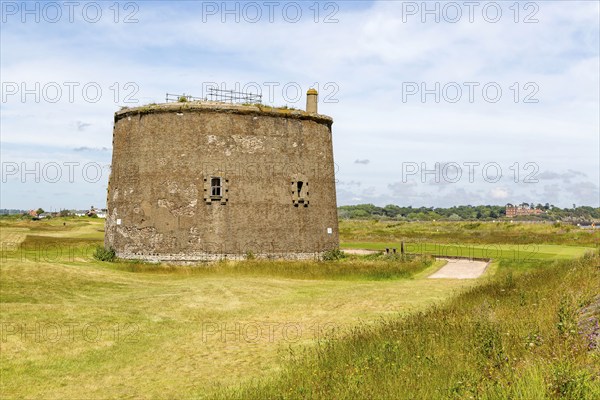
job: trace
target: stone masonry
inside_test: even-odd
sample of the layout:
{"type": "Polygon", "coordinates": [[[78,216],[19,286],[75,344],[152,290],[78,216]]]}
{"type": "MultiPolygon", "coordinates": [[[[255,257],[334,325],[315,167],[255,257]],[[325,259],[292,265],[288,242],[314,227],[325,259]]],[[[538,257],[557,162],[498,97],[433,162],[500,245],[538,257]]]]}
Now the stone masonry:
{"type": "Polygon", "coordinates": [[[114,249],[120,258],[178,262],[244,258],[251,254],[257,257],[298,259],[319,258],[323,252],[338,247],[338,230],[331,127],[334,120],[316,112],[316,93],[313,89],[314,104],[306,104],[311,112],[267,107],[260,105],[244,105],[210,102],[184,102],[153,105],[121,110],[115,114],[112,167],[108,190],[105,246],[114,249]]]}

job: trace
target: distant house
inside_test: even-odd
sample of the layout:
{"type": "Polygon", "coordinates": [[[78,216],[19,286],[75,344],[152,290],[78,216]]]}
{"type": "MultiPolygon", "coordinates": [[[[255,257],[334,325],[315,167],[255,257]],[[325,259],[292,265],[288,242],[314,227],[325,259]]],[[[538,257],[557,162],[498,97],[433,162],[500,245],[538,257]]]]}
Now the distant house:
{"type": "Polygon", "coordinates": [[[89,217],[91,217],[95,216],[99,218],[106,218],[107,213],[107,209],[99,209],[93,208],[88,211],[85,211],[85,215],[89,217]]]}
{"type": "Polygon", "coordinates": [[[542,210],[534,208],[531,208],[528,204],[524,203],[520,205],[513,205],[509,203],[506,206],[506,216],[509,217],[525,216],[545,214],[546,213],[542,210]]]}

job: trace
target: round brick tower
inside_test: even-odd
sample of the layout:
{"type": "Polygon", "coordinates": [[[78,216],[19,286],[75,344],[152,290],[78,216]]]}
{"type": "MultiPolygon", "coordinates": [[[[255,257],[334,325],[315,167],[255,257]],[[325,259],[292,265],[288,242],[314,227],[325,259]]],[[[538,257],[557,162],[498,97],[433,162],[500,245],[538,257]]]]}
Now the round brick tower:
{"type": "Polygon", "coordinates": [[[118,257],[156,261],[197,261],[227,258],[239,259],[247,256],[303,259],[320,257],[323,252],[338,247],[338,229],[331,127],[333,119],[317,113],[316,90],[308,92],[307,111],[213,102],[178,102],[124,109],[116,113],[114,121],[112,167],[108,190],[105,246],[114,249],[118,257]]]}

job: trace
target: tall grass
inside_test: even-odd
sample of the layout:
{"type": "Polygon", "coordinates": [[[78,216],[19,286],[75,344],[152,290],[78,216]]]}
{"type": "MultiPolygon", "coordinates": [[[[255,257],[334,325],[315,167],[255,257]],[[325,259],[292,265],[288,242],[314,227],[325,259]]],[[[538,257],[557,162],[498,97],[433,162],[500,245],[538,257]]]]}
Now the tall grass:
{"type": "Polygon", "coordinates": [[[504,266],[492,280],[459,296],[448,305],[402,319],[387,320],[378,326],[360,326],[349,332],[343,340],[322,340],[316,349],[309,349],[300,355],[290,355],[290,362],[280,376],[260,383],[222,392],[220,397],[261,398],[306,398],[329,399],[381,398],[432,399],[440,398],[523,399],[549,398],[572,399],[600,399],[600,351],[591,341],[598,340],[597,332],[583,332],[578,328],[581,310],[600,303],[600,257],[587,256],[576,261],[558,261],[551,264],[539,264],[535,270],[514,274],[509,266],[504,266]]]}
{"type": "Polygon", "coordinates": [[[313,261],[286,261],[260,260],[226,261],[201,265],[189,266],[162,264],[155,264],[133,261],[122,261],[113,265],[117,269],[132,272],[161,273],[194,275],[243,276],[263,276],[310,280],[326,279],[337,280],[381,280],[409,278],[433,265],[434,259],[428,256],[391,256],[377,254],[366,256],[348,256],[342,260],[317,262],[313,261]]]}

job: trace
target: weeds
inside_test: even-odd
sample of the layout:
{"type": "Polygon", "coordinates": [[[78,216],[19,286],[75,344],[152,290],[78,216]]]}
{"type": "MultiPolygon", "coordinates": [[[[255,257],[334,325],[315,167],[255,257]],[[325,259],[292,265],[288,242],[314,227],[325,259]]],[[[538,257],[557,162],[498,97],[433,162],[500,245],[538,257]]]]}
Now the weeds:
{"type": "Polygon", "coordinates": [[[563,295],[561,298],[557,314],[557,327],[559,334],[563,337],[567,337],[573,335],[578,331],[576,329],[577,325],[577,319],[578,311],[572,299],[567,296],[568,295],[563,295]]]}
{"type": "Polygon", "coordinates": [[[101,261],[111,262],[115,261],[116,257],[115,251],[111,248],[106,248],[102,246],[97,246],[93,254],[93,257],[98,260],[101,261]]]}
{"type": "Polygon", "coordinates": [[[342,259],[346,257],[345,255],[340,249],[336,248],[336,249],[329,250],[323,253],[322,258],[323,261],[334,261],[342,259]]]}
{"type": "Polygon", "coordinates": [[[553,370],[549,385],[549,389],[550,393],[558,398],[563,399],[583,400],[588,399],[597,399],[597,397],[592,397],[595,385],[597,390],[598,383],[597,378],[595,382],[593,377],[590,372],[576,367],[570,363],[562,361],[558,363],[553,370]]]}

